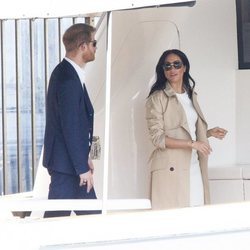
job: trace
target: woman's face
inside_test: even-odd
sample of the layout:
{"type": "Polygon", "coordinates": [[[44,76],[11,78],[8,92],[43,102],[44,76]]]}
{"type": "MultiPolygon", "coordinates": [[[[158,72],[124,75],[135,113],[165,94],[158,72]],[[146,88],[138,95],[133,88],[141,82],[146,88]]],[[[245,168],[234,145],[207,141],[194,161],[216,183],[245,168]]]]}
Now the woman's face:
{"type": "Polygon", "coordinates": [[[163,65],[164,71],[165,77],[166,77],[170,84],[182,84],[183,80],[183,76],[185,72],[186,68],[183,64],[179,56],[174,54],[170,54],[166,57],[164,67],[163,65]]]}

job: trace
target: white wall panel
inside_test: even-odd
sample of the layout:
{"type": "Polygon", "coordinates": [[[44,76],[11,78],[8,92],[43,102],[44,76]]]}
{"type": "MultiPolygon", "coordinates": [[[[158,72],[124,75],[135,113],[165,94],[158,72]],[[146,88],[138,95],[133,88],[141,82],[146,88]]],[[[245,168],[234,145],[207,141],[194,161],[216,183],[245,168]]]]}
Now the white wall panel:
{"type": "MultiPolygon", "coordinates": [[[[233,0],[209,1],[199,0],[194,7],[171,7],[126,11],[113,13],[112,64],[111,89],[110,151],[109,178],[109,192],[110,198],[131,198],[148,197],[149,185],[149,171],[148,158],[152,149],[146,128],[144,107],[147,95],[153,79],[156,64],[162,52],[169,48],[181,48],[189,57],[191,64],[191,74],[196,81],[199,100],[205,116],[210,127],[219,126],[225,127],[229,132],[225,140],[221,141],[210,139],[213,151],[209,159],[209,166],[236,165],[236,120],[235,70],[237,65],[236,20],[235,4],[233,0]],[[180,33],[180,43],[178,39],[176,26],[180,33]]],[[[100,136],[103,145],[104,122],[105,58],[105,48],[99,41],[97,59],[87,67],[95,74],[91,77],[95,81],[87,80],[91,94],[94,98],[95,112],[96,110],[95,134],[100,136]]],[[[102,171],[103,164],[102,159],[96,162],[96,189],[101,193],[102,171]]],[[[106,39],[103,31],[100,40],[106,39]]]]}

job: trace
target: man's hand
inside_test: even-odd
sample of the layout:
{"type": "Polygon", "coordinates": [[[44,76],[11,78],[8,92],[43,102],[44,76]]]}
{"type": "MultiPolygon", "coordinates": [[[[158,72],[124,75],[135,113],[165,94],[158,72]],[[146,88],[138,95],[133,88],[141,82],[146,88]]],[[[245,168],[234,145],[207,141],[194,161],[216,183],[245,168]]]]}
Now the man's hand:
{"type": "Polygon", "coordinates": [[[87,193],[89,193],[94,184],[92,172],[90,169],[88,172],[84,173],[79,175],[80,179],[80,181],[79,185],[82,186],[87,185],[87,193]]]}

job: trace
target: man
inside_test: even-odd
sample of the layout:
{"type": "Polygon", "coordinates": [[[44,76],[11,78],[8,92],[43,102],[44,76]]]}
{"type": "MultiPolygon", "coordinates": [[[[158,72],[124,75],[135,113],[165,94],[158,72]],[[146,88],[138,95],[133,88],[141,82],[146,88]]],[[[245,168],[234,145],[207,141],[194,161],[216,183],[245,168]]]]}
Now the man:
{"type": "MultiPolygon", "coordinates": [[[[81,23],[73,25],[67,29],[63,36],[63,41],[66,52],[65,58],[56,67],[51,75],[48,90],[46,108],[46,123],[44,143],[43,165],[47,168],[51,178],[48,199],[96,199],[96,195],[93,186],[93,166],[92,162],[89,158],[90,147],[92,142],[94,110],[88,95],[86,87],[84,84],[85,80],[85,73],[84,68],[87,63],[95,59],[96,46],[95,33],[95,28],[86,24],[81,23]]],[[[70,215],[71,211],[46,211],[44,217],[66,216],[70,215]]],[[[77,215],[98,213],[101,211],[75,211],[77,215]]]]}

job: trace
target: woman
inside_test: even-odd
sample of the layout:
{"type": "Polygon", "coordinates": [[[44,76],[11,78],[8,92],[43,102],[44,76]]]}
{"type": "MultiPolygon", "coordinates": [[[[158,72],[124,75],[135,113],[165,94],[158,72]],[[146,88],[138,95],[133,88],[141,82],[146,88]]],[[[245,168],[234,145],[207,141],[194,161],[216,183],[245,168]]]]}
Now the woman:
{"type": "Polygon", "coordinates": [[[207,161],[208,163],[208,156],[212,151],[207,138],[212,136],[219,139],[223,139],[227,132],[225,129],[217,127],[207,130],[207,124],[199,106],[197,102],[197,95],[194,90],[195,82],[189,74],[190,65],[188,59],[184,53],[179,50],[174,49],[165,51],[160,58],[156,68],[156,80],[151,89],[146,104],[146,118],[151,139],[155,147],[151,157],[151,200],[153,209],[163,209],[192,206],[198,206],[210,203],[209,190],[207,161]]]}

